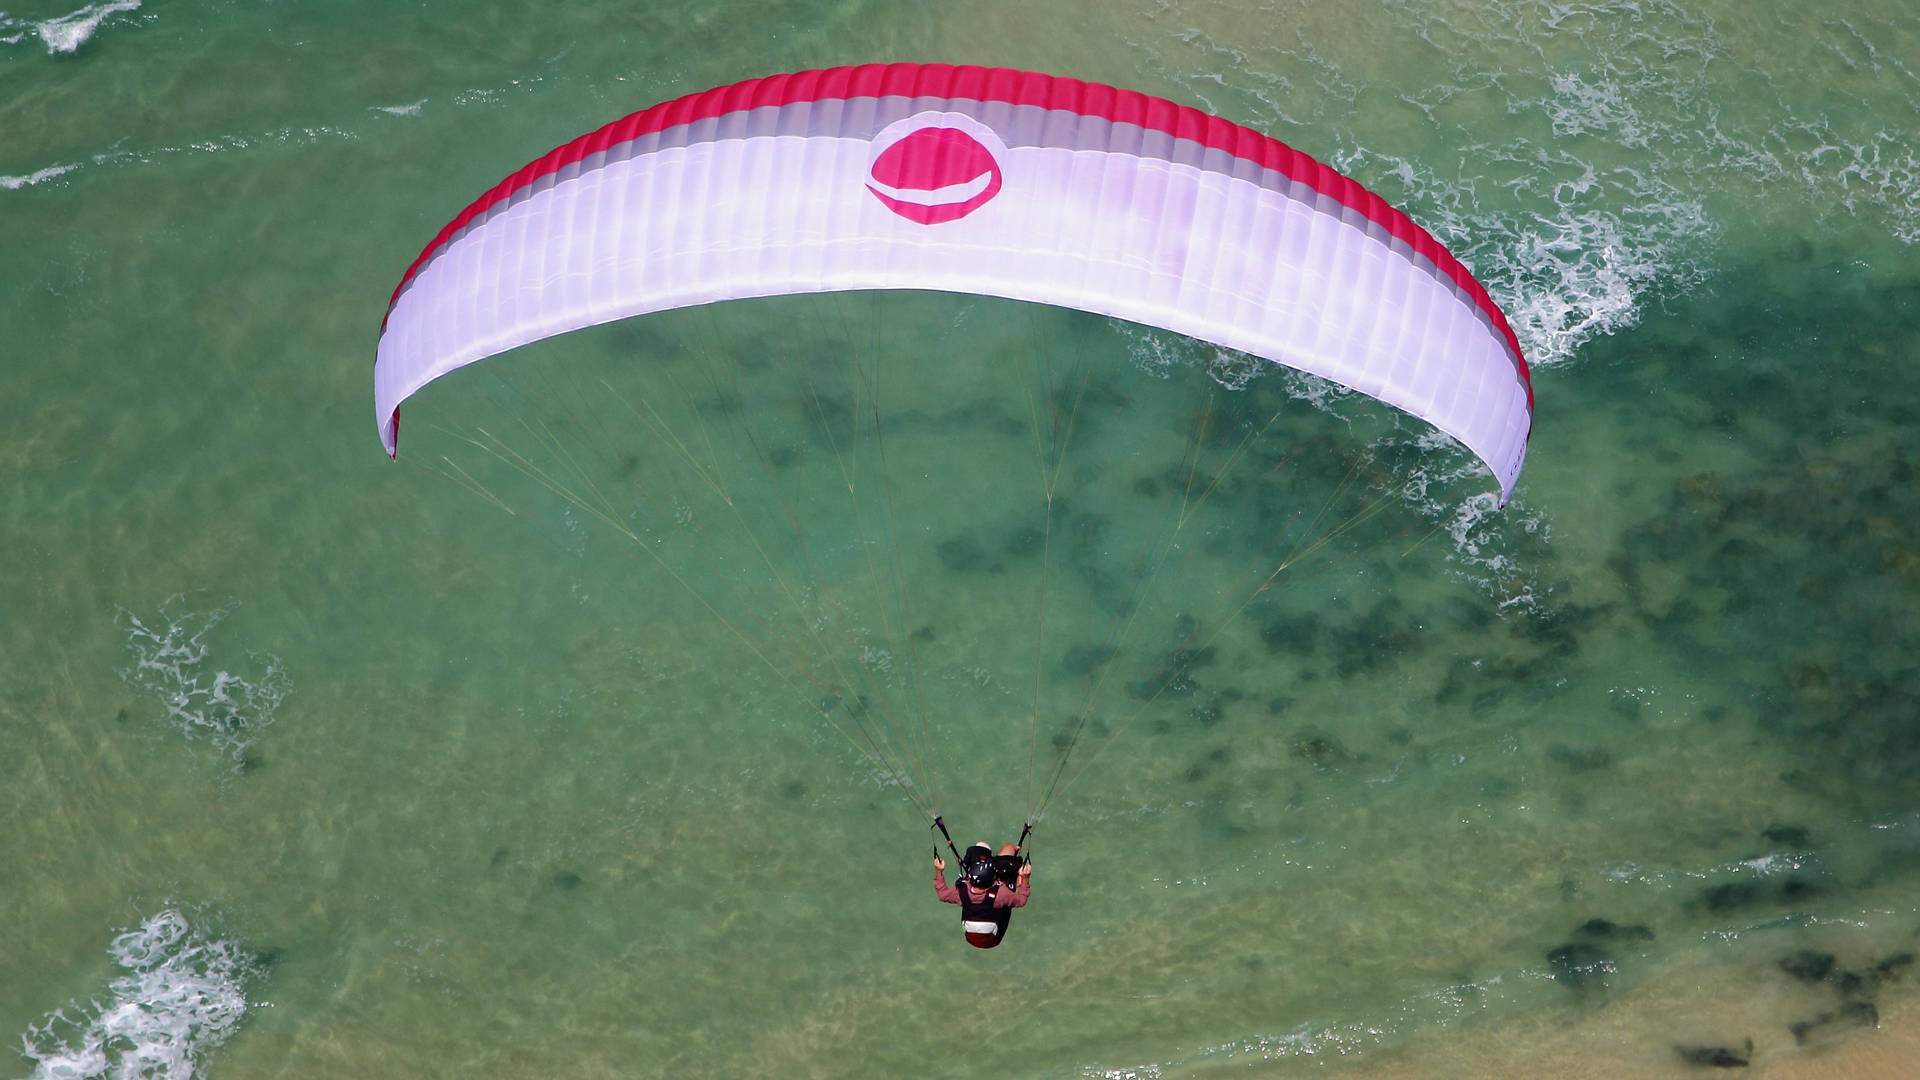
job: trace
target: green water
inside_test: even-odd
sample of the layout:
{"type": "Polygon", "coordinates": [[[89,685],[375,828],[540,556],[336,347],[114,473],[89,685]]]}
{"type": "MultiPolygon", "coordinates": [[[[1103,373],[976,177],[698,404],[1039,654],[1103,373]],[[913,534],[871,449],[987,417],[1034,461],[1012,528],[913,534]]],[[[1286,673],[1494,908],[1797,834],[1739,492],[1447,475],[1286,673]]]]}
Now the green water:
{"type": "Polygon", "coordinates": [[[0,18],[0,866],[0,1033],[28,1049],[4,1074],[292,1076],[815,1075],[1292,1075],[1449,1058],[1468,1038],[1530,1043],[1603,1017],[1643,1076],[1685,1071],[1674,1045],[1755,1045],[1759,1065],[1856,1039],[1864,1009],[1911,997],[1920,900],[1915,384],[1920,334],[1920,25],[1893,5],[1393,4],[420,6],[153,3],[55,24],[70,8],[29,4],[0,18]],[[1490,286],[1536,362],[1536,435],[1514,504],[1497,513],[1470,457],[1386,411],[1143,329],[1000,302],[914,295],[758,302],[604,328],[531,348],[410,402],[402,464],[382,455],[371,421],[371,351],[393,281],[440,224],[501,176],[564,139],[660,99],[772,70],[906,59],[1008,64],[1109,81],[1214,109],[1334,162],[1426,223],[1490,286]],[[961,841],[1011,838],[1067,746],[1066,779],[1037,831],[1034,898],[998,951],[969,950],[931,893],[922,800],[937,797],[961,841]],[[528,455],[550,452],[531,417],[576,455],[558,495],[465,440],[491,432],[528,455]]]}

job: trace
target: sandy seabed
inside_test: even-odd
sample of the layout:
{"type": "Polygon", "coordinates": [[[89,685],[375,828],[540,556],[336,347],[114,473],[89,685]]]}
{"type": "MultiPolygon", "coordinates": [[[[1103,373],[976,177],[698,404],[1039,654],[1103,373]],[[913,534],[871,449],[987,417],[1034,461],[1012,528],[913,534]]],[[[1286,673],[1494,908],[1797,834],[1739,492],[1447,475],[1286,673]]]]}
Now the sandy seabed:
{"type": "Polygon", "coordinates": [[[1410,1047],[1398,1059],[1361,1072],[1370,1080],[1432,1080],[1436,1078],[1542,1078],[1546,1080],[1648,1080],[1671,1077],[1758,1077],[1772,1080],[1911,1080],[1920,1076],[1920,1002],[1907,986],[1899,996],[1879,1000],[1876,1028],[1842,1022],[1823,1025],[1799,1040],[1780,1018],[1790,1014],[1809,1020],[1829,1012],[1814,994],[1788,992],[1727,995],[1726,988],[1695,983],[1693,995],[1679,996],[1688,988],[1673,984],[1638,993],[1565,1027],[1543,1019],[1532,1029],[1458,1033],[1443,1046],[1410,1047]],[[1680,1048],[1725,1048],[1748,1063],[1692,1064],[1681,1057],[1680,1048]]]}
{"type": "Polygon", "coordinates": [[[1883,1014],[1879,1030],[1861,1032],[1827,1053],[1781,1059],[1775,1067],[1763,1070],[1760,1074],[1781,1080],[1887,1080],[1920,1076],[1920,1005],[1908,1003],[1890,1015],[1883,1014]]]}

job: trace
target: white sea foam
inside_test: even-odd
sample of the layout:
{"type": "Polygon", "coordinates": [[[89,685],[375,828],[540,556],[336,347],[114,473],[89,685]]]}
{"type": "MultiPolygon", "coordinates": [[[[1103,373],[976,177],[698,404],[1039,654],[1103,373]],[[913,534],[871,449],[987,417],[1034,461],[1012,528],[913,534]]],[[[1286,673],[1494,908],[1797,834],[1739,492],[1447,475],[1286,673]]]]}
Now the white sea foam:
{"type": "Polygon", "coordinates": [[[892,674],[893,666],[893,656],[889,650],[861,644],[859,657],[861,665],[870,672],[882,677],[892,674]]]}
{"type": "Polygon", "coordinates": [[[1413,437],[1412,444],[1419,452],[1419,465],[1399,480],[1399,497],[1445,531],[1452,541],[1451,559],[1464,576],[1490,592],[1503,608],[1533,609],[1543,600],[1530,570],[1513,553],[1514,544],[1522,537],[1551,538],[1551,526],[1542,514],[1515,504],[1502,508],[1494,491],[1471,489],[1485,482],[1484,467],[1446,434],[1429,429],[1413,437]],[[1461,498],[1462,489],[1472,492],[1461,498]]]}
{"type": "Polygon", "coordinates": [[[27,175],[13,176],[0,176],[0,187],[9,190],[16,190],[48,181],[73,171],[80,167],[76,164],[65,164],[46,167],[27,175]]]}
{"type": "Polygon", "coordinates": [[[1633,104],[1622,86],[1610,81],[1595,81],[1578,72],[1558,72],[1549,77],[1555,94],[1545,103],[1556,137],[1567,138],[1590,134],[1607,136],[1624,146],[1646,148],[1655,134],[1653,127],[1633,104]]]}
{"type": "Polygon", "coordinates": [[[425,97],[414,102],[402,105],[380,106],[369,106],[371,110],[394,116],[415,116],[420,115],[427,100],[425,97]]]}
{"type": "Polygon", "coordinates": [[[22,1054],[36,1064],[30,1080],[88,1080],[102,1076],[122,1080],[189,1080],[207,1053],[226,1042],[247,1013],[246,983],[258,973],[248,953],[234,940],[214,938],[193,926],[181,912],[169,908],[115,937],[107,951],[123,973],[110,981],[102,994],[72,1001],[46,1015],[22,1036],[22,1054]]]}
{"type": "Polygon", "coordinates": [[[1825,143],[1803,158],[1812,182],[1824,181],[1834,192],[1836,199],[1851,212],[1870,206],[1887,215],[1890,234],[1905,244],[1920,244],[1920,150],[1916,149],[1912,131],[1883,130],[1862,141],[1825,143]]]}
{"type": "Polygon", "coordinates": [[[1091,1067],[1083,1068],[1082,1076],[1099,1080],[1159,1080],[1163,1075],[1162,1067],[1156,1065],[1143,1065],[1123,1068],[1109,1068],[1091,1067]]]}
{"type": "Polygon", "coordinates": [[[205,739],[237,763],[274,718],[276,710],[291,690],[291,680],[280,658],[266,652],[246,651],[249,669],[244,675],[214,661],[207,635],[234,610],[234,601],[205,614],[188,610],[184,596],[176,595],[164,602],[155,616],[146,620],[122,608],[117,624],[127,635],[126,646],[134,664],[119,673],[129,685],[152,694],[163,704],[167,720],[188,739],[205,739]]]}
{"type": "Polygon", "coordinates": [[[1128,340],[1129,357],[1136,368],[1148,376],[1158,379],[1169,379],[1174,369],[1190,365],[1193,361],[1193,350],[1198,344],[1175,335],[1153,331],[1135,323],[1114,319],[1109,324],[1128,340]]]}
{"type": "MultiPolygon", "coordinates": [[[[261,147],[313,144],[334,140],[353,141],[361,137],[355,132],[337,127],[322,125],[271,130],[248,134],[229,133],[172,145],[138,146],[128,136],[117,139],[105,149],[89,155],[86,163],[76,162],[56,165],[21,176],[0,176],[0,189],[14,190],[60,177],[91,165],[115,168],[125,168],[152,165],[180,155],[218,154],[243,151],[261,147]]],[[[5,16],[0,14],[0,28],[5,26],[5,16]]]]}
{"type": "Polygon", "coordinates": [[[1276,365],[1262,358],[1245,353],[1221,349],[1213,349],[1204,361],[1205,369],[1209,377],[1224,388],[1235,392],[1243,390],[1253,381],[1268,374],[1277,369],[1276,365]]]}
{"type": "Polygon", "coordinates": [[[62,16],[37,20],[11,17],[0,11],[0,43],[14,44],[23,41],[30,35],[39,37],[50,55],[73,54],[90,39],[108,17],[118,13],[135,11],[141,7],[141,0],[103,0],[62,16]]]}
{"type": "Polygon", "coordinates": [[[1637,324],[1649,297],[1663,288],[1681,292],[1703,280],[1709,268],[1705,242],[1718,233],[1699,198],[1685,194],[1653,172],[1626,168],[1601,169],[1562,149],[1515,145],[1477,148],[1473,153],[1521,173],[1508,186],[1535,210],[1523,213],[1483,208],[1473,196],[1473,185],[1408,160],[1357,149],[1334,159],[1337,168],[1369,178],[1390,200],[1406,207],[1467,265],[1505,312],[1532,367],[1539,368],[1565,362],[1593,339],[1637,324]]]}
{"type": "Polygon", "coordinates": [[[1280,368],[1282,383],[1291,397],[1319,411],[1342,420],[1351,426],[1352,420],[1345,410],[1357,393],[1329,380],[1290,368],[1280,368]]]}

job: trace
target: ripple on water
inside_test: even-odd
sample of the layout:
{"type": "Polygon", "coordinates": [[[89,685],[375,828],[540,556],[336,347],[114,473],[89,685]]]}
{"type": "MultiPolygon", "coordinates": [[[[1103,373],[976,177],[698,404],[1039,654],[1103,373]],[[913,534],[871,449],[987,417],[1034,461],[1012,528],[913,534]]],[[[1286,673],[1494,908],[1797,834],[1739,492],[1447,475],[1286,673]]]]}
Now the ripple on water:
{"type": "Polygon", "coordinates": [[[282,659],[270,653],[247,649],[243,665],[218,657],[206,638],[237,606],[233,601],[206,613],[191,610],[182,594],[165,600],[154,615],[144,618],[123,608],[116,623],[127,634],[125,645],[133,663],[119,672],[124,682],[161,702],[167,723],[190,740],[204,740],[244,771],[255,762],[248,753],[293,687],[282,659]]]}

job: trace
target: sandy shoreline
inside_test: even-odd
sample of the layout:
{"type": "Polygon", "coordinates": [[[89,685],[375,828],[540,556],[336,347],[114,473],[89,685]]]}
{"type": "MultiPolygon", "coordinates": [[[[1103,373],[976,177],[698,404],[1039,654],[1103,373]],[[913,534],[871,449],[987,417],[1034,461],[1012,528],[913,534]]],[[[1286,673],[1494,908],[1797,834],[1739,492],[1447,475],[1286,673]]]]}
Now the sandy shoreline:
{"type": "Polygon", "coordinates": [[[1920,1073],[1920,1003],[1909,1002],[1883,1011],[1879,1028],[1871,1031],[1862,1030],[1828,1051],[1779,1059],[1775,1066],[1755,1072],[1774,1080],[1887,1080],[1912,1077],[1920,1073]]]}
{"type": "Polygon", "coordinates": [[[1832,1025],[1799,1041],[1779,1019],[1779,999],[1697,997],[1684,1008],[1664,996],[1623,1001],[1569,1026],[1550,1026],[1548,1020],[1524,1031],[1457,1032],[1443,1044],[1411,1047],[1398,1059],[1358,1071],[1369,1080],[1431,1080],[1435,1078],[1549,1078],[1553,1080],[1638,1080],[1667,1077],[1745,1077],[1772,1080],[1907,1080],[1920,1075],[1920,1001],[1906,994],[1877,1002],[1878,1027],[1832,1025]],[[1735,1060],[1687,1062],[1678,1051],[1680,1047],[1726,1048],[1735,1060]],[[1649,1038],[1649,1031],[1665,1028],[1676,1033],[1672,1038],[1649,1038]]]}

